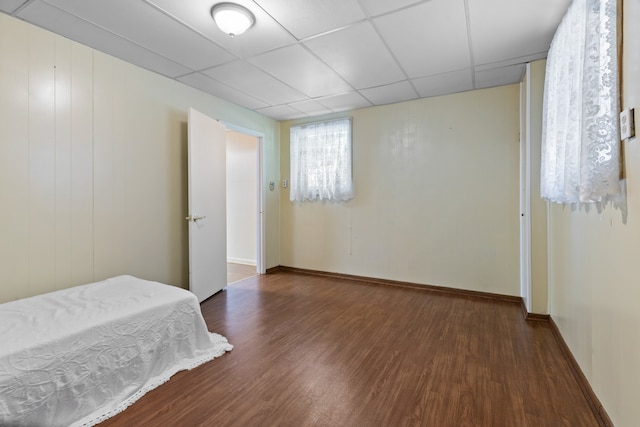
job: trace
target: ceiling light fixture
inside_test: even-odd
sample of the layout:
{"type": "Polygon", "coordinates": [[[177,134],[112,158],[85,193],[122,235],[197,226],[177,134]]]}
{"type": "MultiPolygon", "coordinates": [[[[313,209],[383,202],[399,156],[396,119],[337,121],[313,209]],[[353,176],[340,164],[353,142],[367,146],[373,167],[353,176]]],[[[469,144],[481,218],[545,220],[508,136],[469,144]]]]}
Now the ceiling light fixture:
{"type": "Polygon", "coordinates": [[[235,3],[223,2],[213,6],[211,10],[211,14],[219,29],[231,37],[234,37],[243,33],[255,24],[255,16],[246,8],[235,3]]]}

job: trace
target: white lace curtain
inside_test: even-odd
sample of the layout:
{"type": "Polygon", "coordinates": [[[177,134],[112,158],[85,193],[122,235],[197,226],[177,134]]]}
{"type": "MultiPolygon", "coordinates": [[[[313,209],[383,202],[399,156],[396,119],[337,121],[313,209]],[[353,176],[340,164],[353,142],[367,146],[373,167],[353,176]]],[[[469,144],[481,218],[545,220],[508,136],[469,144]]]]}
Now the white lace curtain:
{"type": "Polygon", "coordinates": [[[353,198],[352,165],[351,134],[351,120],[347,118],[333,121],[312,123],[291,127],[290,132],[290,201],[316,200],[345,201],[353,198]]]}
{"type": "Polygon", "coordinates": [[[595,204],[599,211],[610,201],[617,202],[622,195],[620,176],[620,149],[618,123],[619,99],[617,46],[617,0],[573,0],[555,34],[548,54],[544,92],[541,181],[541,194],[544,199],[554,202],[574,205],[595,204]]]}

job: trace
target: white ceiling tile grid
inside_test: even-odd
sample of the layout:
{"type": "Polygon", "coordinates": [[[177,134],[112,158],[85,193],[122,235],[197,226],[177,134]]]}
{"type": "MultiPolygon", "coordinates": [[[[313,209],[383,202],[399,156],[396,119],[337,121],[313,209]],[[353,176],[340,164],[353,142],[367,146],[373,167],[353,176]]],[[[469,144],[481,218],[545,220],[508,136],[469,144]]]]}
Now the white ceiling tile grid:
{"type": "Polygon", "coordinates": [[[399,11],[372,20],[391,49],[401,66],[411,79],[451,71],[472,66],[469,50],[464,0],[433,0],[399,11]]]}
{"type": "Polygon", "coordinates": [[[1,11],[142,67],[278,120],[299,118],[519,82],[526,62],[545,57],[555,30],[571,0],[372,0],[232,0],[252,11],[256,18],[256,24],[244,34],[231,38],[216,27],[210,12],[217,0],[0,0],[1,11]]]}
{"type": "Polygon", "coordinates": [[[361,89],[373,87],[405,80],[406,76],[397,63],[370,22],[363,22],[322,36],[313,38],[304,43],[311,51],[343,77],[356,89],[361,89]]]}
{"type": "Polygon", "coordinates": [[[365,19],[365,14],[357,0],[254,0],[255,3],[263,9],[299,40],[315,35],[327,32],[365,19]]]}

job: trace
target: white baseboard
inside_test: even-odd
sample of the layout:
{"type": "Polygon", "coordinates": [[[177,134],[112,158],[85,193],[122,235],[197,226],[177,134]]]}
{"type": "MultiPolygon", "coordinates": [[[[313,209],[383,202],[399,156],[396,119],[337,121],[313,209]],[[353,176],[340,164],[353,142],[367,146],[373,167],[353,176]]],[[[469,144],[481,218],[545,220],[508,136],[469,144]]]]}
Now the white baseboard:
{"type": "Polygon", "coordinates": [[[227,260],[227,262],[232,263],[242,264],[247,265],[256,266],[257,264],[256,260],[251,260],[243,259],[228,257],[227,260]]]}

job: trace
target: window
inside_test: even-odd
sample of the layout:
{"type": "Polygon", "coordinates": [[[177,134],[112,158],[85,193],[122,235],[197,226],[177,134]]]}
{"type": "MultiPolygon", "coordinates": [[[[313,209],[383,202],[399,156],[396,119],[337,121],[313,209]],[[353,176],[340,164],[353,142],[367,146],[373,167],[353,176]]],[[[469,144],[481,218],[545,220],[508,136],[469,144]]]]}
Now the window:
{"type": "Polygon", "coordinates": [[[290,132],[290,201],[318,200],[345,201],[353,198],[352,163],[351,132],[351,119],[348,118],[330,121],[310,123],[292,127],[290,132]]]}
{"type": "Polygon", "coordinates": [[[554,37],[548,54],[544,92],[541,182],[541,194],[544,199],[557,203],[584,206],[595,205],[599,211],[611,201],[624,212],[624,182],[620,180],[620,142],[618,126],[619,96],[617,45],[617,0],[574,0],[569,7],[554,37]]]}

